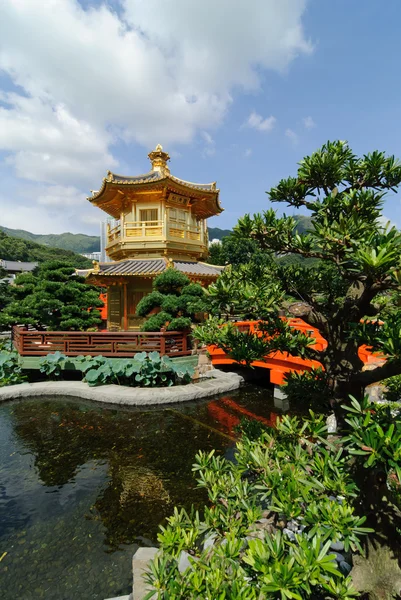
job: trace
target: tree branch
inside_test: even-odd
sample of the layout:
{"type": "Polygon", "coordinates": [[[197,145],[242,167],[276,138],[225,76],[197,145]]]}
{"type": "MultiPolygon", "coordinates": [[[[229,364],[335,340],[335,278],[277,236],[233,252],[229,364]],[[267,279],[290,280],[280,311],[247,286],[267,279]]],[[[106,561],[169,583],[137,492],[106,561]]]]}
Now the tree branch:
{"type": "Polygon", "coordinates": [[[361,372],[357,374],[351,378],[351,382],[358,383],[365,387],[371,384],[376,383],[383,380],[393,376],[401,374],[401,360],[393,361],[389,360],[381,366],[379,366],[374,369],[366,371],[361,372]]]}

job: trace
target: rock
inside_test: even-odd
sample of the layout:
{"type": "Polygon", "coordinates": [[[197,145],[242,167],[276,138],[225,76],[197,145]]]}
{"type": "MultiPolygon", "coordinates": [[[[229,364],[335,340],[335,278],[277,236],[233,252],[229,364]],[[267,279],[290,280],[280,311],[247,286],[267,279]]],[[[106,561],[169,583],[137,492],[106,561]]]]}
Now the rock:
{"type": "Polygon", "coordinates": [[[328,431],[329,434],[333,434],[337,432],[337,420],[334,414],[334,413],[330,415],[329,415],[326,420],[326,423],[328,431]]]}
{"type": "Polygon", "coordinates": [[[284,527],[283,532],[290,540],[291,541],[295,541],[295,533],[289,529],[284,527]]]}
{"type": "Polygon", "coordinates": [[[346,576],[351,572],[352,568],[352,567],[349,563],[345,561],[341,561],[339,564],[339,569],[342,574],[346,576]]]}
{"type": "Polygon", "coordinates": [[[178,562],[178,569],[180,573],[181,573],[185,572],[188,568],[192,569],[192,565],[190,561],[190,560],[195,561],[199,560],[196,556],[192,556],[187,552],[183,550],[180,554],[178,562]]]}
{"type": "Polygon", "coordinates": [[[287,523],[287,528],[292,531],[296,533],[298,531],[299,527],[299,524],[294,520],[292,520],[287,523]]]}
{"type": "Polygon", "coordinates": [[[357,554],[353,559],[354,565],[351,574],[353,585],[358,592],[368,594],[370,600],[390,600],[395,597],[399,597],[401,588],[401,570],[394,552],[387,546],[374,546],[369,542],[366,558],[357,554]]]}
{"type": "Polygon", "coordinates": [[[336,559],[337,562],[340,563],[344,561],[345,561],[345,557],[341,554],[336,552],[334,552],[336,559]]]}
{"type": "Polygon", "coordinates": [[[332,542],[330,546],[330,549],[337,552],[342,552],[340,551],[344,550],[344,546],[343,542],[339,541],[340,542],[332,542]]]}
{"type": "Polygon", "coordinates": [[[203,549],[205,550],[214,546],[214,544],[217,538],[217,533],[213,532],[212,531],[205,539],[203,545],[203,549]]]}

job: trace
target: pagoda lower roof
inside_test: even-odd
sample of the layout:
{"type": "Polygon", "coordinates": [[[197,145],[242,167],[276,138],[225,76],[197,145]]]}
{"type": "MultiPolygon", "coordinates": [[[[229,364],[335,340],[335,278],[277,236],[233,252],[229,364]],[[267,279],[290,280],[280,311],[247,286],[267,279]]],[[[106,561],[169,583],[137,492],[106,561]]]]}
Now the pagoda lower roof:
{"type": "Polygon", "coordinates": [[[103,278],[114,277],[144,277],[155,276],[172,267],[190,277],[200,278],[217,278],[225,267],[207,264],[202,262],[188,261],[169,261],[163,258],[148,259],[127,259],[119,261],[98,264],[95,269],[84,271],[77,271],[77,274],[86,276],[100,280],[103,278]]]}

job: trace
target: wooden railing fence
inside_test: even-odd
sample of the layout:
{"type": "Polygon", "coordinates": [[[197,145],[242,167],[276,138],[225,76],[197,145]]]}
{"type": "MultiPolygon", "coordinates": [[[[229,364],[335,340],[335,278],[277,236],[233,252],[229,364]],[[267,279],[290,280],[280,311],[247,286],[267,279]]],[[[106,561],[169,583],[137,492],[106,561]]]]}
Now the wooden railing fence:
{"type": "Polygon", "coordinates": [[[131,357],[136,353],[144,351],[148,352],[157,351],[162,355],[175,356],[184,356],[192,353],[188,341],[188,332],[172,332],[168,331],[154,332],[105,332],[101,331],[93,332],[45,331],[32,330],[19,326],[13,326],[12,337],[14,347],[21,356],[42,356],[59,351],[70,357],[82,355],[114,357],[131,357]]]}

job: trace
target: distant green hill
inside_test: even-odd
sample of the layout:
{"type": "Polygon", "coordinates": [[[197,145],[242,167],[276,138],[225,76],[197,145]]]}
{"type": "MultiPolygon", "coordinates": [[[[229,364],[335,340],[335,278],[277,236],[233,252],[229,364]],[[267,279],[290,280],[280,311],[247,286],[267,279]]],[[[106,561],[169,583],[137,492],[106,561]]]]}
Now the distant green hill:
{"type": "Polygon", "coordinates": [[[91,261],[80,255],[68,250],[43,245],[32,241],[10,236],[3,231],[0,231],[0,259],[12,261],[43,262],[53,260],[58,260],[68,263],[77,268],[88,268],[92,266],[91,261]]]}
{"type": "MultiPolygon", "coordinates": [[[[4,231],[7,235],[25,240],[34,242],[48,246],[71,251],[82,254],[86,254],[100,251],[100,236],[91,236],[84,234],[74,234],[70,233],[56,234],[34,234],[24,230],[6,228],[0,225],[0,230],[4,231]]],[[[209,228],[209,239],[221,239],[231,233],[231,230],[216,228],[209,228]]]]}
{"type": "Polygon", "coordinates": [[[226,237],[232,233],[232,231],[227,229],[213,228],[209,227],[208,229],[209,239],[210,241],[214,239],[218,239],[220,240],[225,237],[226,237]]]}
{"type": "Polygon", "coordinates": [[[6,228],[0,225],[0,230],[4,231],[7,235],[51,247],[67,250],[78,253],[90,253],[100,251],[100,240],[99,236],[91,236],[84,234],[73,234],[68,232],[61,234],[34,234],[24,230],[6,228]]]}
{"type": "Polygon", "coordinates": [[[311,228],[312,221],[311,217],[302,215],[294,215],[294,218],[297,222],[296,230],[298,234],[300,234],[304,233],[309,229],[311,228]]]}

